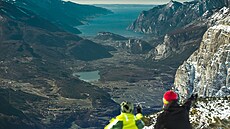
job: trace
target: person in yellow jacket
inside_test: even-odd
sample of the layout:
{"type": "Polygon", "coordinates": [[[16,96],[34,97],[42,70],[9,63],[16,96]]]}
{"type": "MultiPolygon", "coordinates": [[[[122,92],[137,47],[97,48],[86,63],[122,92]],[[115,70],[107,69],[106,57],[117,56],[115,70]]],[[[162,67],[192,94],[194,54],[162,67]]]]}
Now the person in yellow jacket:
{"type": "Polygon", "coordinates": [[[132,103],[124,101],[120,104],[121,108],[121,114],[119,115],[114,119],[114,118],[110,120],[110,123],[103,129],[142,129],[144,126],[144,122],[140,119],[143,118],[142,111],[140,110],[142,110],[140,106],[137,106],[137,113],[135,116],[133,113],[134,107],[132,103]]]}

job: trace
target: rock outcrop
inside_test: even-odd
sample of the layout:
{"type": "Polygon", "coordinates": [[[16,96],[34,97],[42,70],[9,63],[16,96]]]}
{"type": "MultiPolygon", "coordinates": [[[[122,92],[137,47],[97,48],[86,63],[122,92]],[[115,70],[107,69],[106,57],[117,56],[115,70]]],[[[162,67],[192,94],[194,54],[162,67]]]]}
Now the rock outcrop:
{"type": "Polygon", "coordinates": [[[149,52],[152,48],[152,46],[147,42],[143,40],[137,39],[129,39],[128,41],[119,43],[119,46],[124,49],[133,54],[144,54],[149,52]]]}
{"type": "MultiPolygon", "coordinates": [[[[203,35],[206,29],[206,26],[191,26],[187,28],[175,31],[172,33],[167,34],[164,36],[164,40],[158,45],[154,48],[148,53],[147,58],[154,60],[163,60],[169,58],[169,57],[174,58],[180,54],[183,53],[189,56],[191,50],[195,50],[199,45],[201,41],[201,35],[203,35]]],[[[183,57],[182,60],[185,59],[187,59],[187,57],[183,57]]]]}
{"type": "Polygon", "coordinates": [[[95,39],[100,40],[105,40],[120,41],[127,40],[129,39],[120,35],[109,32],[99,32],[95,38],[95,39]]]}
{"type": "MultiPolygon", "coordinates": [[[[225,15],[224,19],[217,21],[214,26],[210,27],[205,33],[204,35],[199,49],[192,54],[178,69],[175,76],[175,87],[181,95],[183,99],[190,95],[190,94],[195,92],[204,97],[215,96],[221,97],[230,95],[230,13],[227,14],[229,15],[225,15]]],[[[214,18],[218,15],[213,15],[214,18]]]]}

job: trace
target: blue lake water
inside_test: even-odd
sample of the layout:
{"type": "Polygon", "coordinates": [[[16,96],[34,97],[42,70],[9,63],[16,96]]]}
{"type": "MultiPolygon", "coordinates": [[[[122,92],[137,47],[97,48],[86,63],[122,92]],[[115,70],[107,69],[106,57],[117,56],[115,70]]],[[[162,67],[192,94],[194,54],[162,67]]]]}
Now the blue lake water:
{"type": "Polygon", "coordinates": [[[78,72],[73,74],[74,76],[78,76],[80,80],[82,80],[88,82],[97,81],[101,78],[100,77],[98,69],[97,71],[82,72],[78,72]]]}
{"type": "Polygon", "coordinates": [[[91,20],[85,25],[77,26],[78,29],[82,32],[81,36],[94,36],[99,32],[110,32],[128,37],[134,37],[132,36],[139,37],[140,35],[140,38],[143,34],[132,32],[134,31],[129,31],[125,29],[139,16],[139,14],[144,10],[148,10],[154,7],[154,5],[94,5],[96,6],[105,8],[110,10],[113,11],[113,14],[110,14],[98,17],[91,20]]]}

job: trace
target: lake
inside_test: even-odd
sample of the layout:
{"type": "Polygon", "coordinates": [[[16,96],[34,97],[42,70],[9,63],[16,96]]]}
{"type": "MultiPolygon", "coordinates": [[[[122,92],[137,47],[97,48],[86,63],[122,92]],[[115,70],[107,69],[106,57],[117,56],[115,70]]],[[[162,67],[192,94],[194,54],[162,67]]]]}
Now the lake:
{"type": "Polygon", "coordinates": [[[96,6],[105,8],[110,10],[113,11],[113,14],[110,14],[98,17],[91,20],[85,25],[77,26],[78,29],[82,32],[81,36],[94,36],[99,32],[110,32],[128,37],[139,37],[143,36],[143,34],[132,32],[134,31],[129,31],[125,29],[139,16],[139,14],[144,10],[148,10],[154,7],[154,5],[94,5],[96,6]]]}
{"type": "Polygon", "coordinates": [[[79,79],[87,82],[97,81],[101,78],[100,77],[98,69],[97,71],[82,72],[77,72],[72,75],[75,76],[79,77],[79,79]]]}

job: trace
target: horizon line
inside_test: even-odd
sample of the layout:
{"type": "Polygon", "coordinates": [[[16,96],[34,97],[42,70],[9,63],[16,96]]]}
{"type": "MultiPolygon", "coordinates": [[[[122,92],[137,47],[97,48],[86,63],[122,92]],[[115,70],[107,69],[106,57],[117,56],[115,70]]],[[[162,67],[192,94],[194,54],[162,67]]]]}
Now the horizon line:
{"type": "MultiPolygon", "coordinates": [[[[124,4],[126,3],[122,4],[108,3],[99,3],[95,4],[83,4],[86,5],[163,5],[161,4],[140,4],[136,3],[130,4],[132,3],[128,3],[124,4]]],[[[79,3],[77,4],[81,4],[83,3],[79,3]]]]}
{"type": "Polygon", "coordinates": [[[163,5],[168,3],[91,3],[85,2],[87,3],[82,2],[78,2],[73,0],[64,0],[62,1],[69,2],[70,2],[83,5],[163,5]]]}

